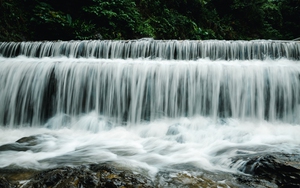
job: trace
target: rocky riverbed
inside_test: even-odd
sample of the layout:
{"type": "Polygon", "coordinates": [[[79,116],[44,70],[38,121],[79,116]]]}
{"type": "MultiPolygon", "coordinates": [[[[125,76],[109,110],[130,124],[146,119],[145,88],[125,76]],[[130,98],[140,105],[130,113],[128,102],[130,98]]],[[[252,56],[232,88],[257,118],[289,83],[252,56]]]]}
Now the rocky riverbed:
{"type": "Polygon", "coordinates": [[[13,166],[0,169],[0,188],[33,188],[47,187],[51,188],[70,187],[76,188],[109,187],[113,188],[130,187],[217,187],[221,188],[236,187],[300,187],[300,170],[299,155],[275,153],[273,154],[266,154],[258,156],[248,156],[244,159],[240,158],[231,159],[235,162],[242,160],[246,161],[242,169],[240,174],[227,173],[223,172],[209,172],[195,168],[189,169],[187,166],[186,169],[170,171],[160,171],[153,177],[148,176],[140,171],[132,170],[113,163],[93,164],[74,166],[64,166],[51,169],[43,170],[27,169],[13,166]]]}

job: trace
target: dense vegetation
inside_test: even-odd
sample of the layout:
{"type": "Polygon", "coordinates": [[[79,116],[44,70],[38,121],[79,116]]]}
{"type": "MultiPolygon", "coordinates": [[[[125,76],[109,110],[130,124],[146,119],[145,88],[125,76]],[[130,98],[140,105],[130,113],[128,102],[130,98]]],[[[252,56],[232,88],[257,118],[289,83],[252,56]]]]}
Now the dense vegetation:
{"type": "Polygon", "coordinates": [[[146,37],[151,37],[157,39],[241,39],[247,40],[252,39],[292,39],[300,37],[300,0],[71,0],[0,0],[0,41],[48,40],[102,39],[132,39],[146,37]]]}

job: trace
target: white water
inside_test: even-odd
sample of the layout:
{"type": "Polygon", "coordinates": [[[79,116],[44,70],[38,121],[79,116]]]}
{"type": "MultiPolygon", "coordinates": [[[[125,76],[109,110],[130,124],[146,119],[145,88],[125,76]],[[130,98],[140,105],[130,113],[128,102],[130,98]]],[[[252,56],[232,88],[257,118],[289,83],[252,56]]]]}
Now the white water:
{"type": "Polygon", "coordinates": [[[299,153],[300,133],[299,101],[300,97],[300,62],[294,59],[267,57],[260,60],[210,60],[212,58],[199,58],[188,60],[163,60],[166,58],[98,59],[94,57],[77,58],[71,57],[46,57],[38,58],[19,56],[14,58],[0,57],[0,167],[17,166],[32,168],[48,168],[63,165],[72,165],[103,162],[115,162],[125,166],[144,170],[153,175],[159,170],[195,167],[212,171],[216,170],[237,172],[242,162],[233,165],[231,159],[237,156],[275,152],[292,153],[299,153]],[[21,149],[1,149],[7,144],[15,143],[20,138],[36,135],[37,142],[29,146],[24,143],[17,144],[21,149]]]}
{"type": "Polygon", "coordinates": [[[159,170],[182,168],[186,165],[190,166],[186,169],[191,169],[191,166],[202,169],[213,171],[218,170],[235,172],[240,164],[236,164],[232,167],[231,157],[241,156],[249,154],[258,154],[272,152],[295,153],[299,153],[300,136],[299,138],[300,126],[282,123],[252,122],[240,121],[233,119],[226,119],[219,122],[212,121],[211,119],[199,116],[191,118],[165,119],[137,125],[133,127],[112,124],[100,118],[94,113],[89,113],[77,119],[63,124],[63,128],[59,121],[60,117],[54,117],[53,122],[38,128],[33,128],[27,127],[15,129],[1,128],[0,137],[0,145],[14,142],[23,137],[34,135],[39,135],[37,145],[30,147],[32,150],[22,151],[6,151],[0,152],[0,167],[5,167],[11,165],[19,165],[23,167],[42,169],[63,165],[73,165],[102,162],[115,162],[133,169],[147,171],[151,176],[159,170]]]}
{"type": "Polygon", "coordinates": [[[172,59],[185,60],[191,60],[207,58],[214,60],[224,59],[229,60],[247,60],[258,59],[263,60],[267,58],[275,59],[284,57],[288,59],[299,60],[300,58],[300,43],[296,41],[285,41],[263,40],[243,41],[195,40],[154,40],[150,38],[138,40],[119,40],[121,41],[101,40],[73,41],[63,41],[23,42],[0,42],[0,50],[5,57],[13,57],[21,55],[32,57],[60,57],[58,56],[77,57],[110,59],[149,58],[153,59],[158,58],[172,60],[172,59]]]}
{"type": "Polygon", "coordinates": [[[99,114],[112,118],[119,123],[139,123],[145,120],[153,120],[163,117],[191,117],[197,115],[203,115],[216,119],[220,117],[231,117],[246,120],[268,120],[272,122],[278,120],[291,123],[299,123],[299,100],[300,84],[299,80],[300,70],[300,65],[295,61],[283,59],[279,60],[223,61],[213,61],[205,59],[195,61],[135,60],[103,60],[95,59],[51,58],[37,59],[22,57],[12,59],[0,58],[2,68],[0,72],[1,76],[0,83],[2,87],[0,101],[0,125],[8,125],[13,127],[19,124],[40,124],[55,114],[65,113],[73,116],[95,110],[99,114]]]}

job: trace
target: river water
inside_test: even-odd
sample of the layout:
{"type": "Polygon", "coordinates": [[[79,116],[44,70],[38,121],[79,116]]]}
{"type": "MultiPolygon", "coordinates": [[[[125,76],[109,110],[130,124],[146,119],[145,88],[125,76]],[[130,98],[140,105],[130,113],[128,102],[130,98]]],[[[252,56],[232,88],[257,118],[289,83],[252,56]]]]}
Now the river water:
{"type": "Polygon", "coordinates": [[[279,41],[261,41],[245,42],[212,41],[199,45],[200,41],[172,41],[155,41],[146,39],[135,43],[131,41],[103,42],[88,41],[78,42],[0,43],[0,167],[20,167],[44,169],[60,166],[112,162],[134,169],[139,169],[153,176],[160,170],[192,168],[238,173],[245,161],[232,161],[239,156],[276,152],[292,154],[299,154],[300,132],[299,101],[300,83],[299,44],[279,41]],[[130,42],[134,44],[129,47],[125,47],[130,42]]]}

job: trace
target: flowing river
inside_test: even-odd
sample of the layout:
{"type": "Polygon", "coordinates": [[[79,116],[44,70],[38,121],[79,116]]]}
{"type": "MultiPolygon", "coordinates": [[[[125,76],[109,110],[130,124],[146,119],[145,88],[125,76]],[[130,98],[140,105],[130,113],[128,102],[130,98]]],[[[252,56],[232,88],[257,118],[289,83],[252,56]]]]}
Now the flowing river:
{"type": "Polygon", "coordinates": [[[300,62],[300,42],[259,40],[255,41],[164,41],[149,39],[123,41],[74,41],[32,42],[0,42],[0,167],[18,167],[44,169],[68,165],[74,166],[84,164],[111,162],[142,171],[152,176],[162,170],[186,169],[194,168],[212,171],[239,173],[245,163],[242,159],[232,160],[237,157],[266,153],[279,152],[289,154],[300,154],[300,62]],[[11,147],[11,143],[19,143],[11,147]],[[23,142],[24,138],[30,141],[23,142]]]}

